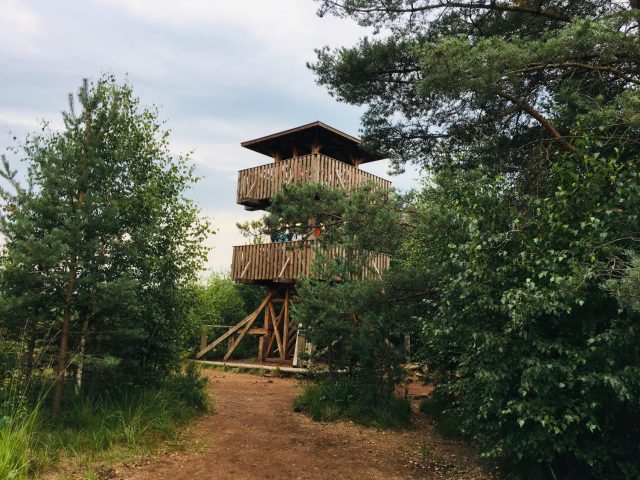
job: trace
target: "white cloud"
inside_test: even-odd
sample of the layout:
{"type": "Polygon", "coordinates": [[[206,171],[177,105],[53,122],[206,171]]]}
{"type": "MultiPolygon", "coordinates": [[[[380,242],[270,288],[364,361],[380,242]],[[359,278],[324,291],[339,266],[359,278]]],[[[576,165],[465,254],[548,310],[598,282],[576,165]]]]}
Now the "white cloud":
{"type": "MultiPolygon", "coordinates": [[[[220,231],[207,242],[215,248],[210,255],[209,266],[218,269],[230,267],[232,245],[245,243],[235,227],[236,222],[260,216],[261,212],[250,213],[235,203],[237,170],[269,162],[268,158],[240,147],[240,142],[320,119],[350,134],[357,134],[361,109],[332,101],[322,87],[318,87],[305,62],[314,59],[313,49],[328,44],[333,46],[350,45],[367,32],[348,20],[329,17],[321,19],[314,14],[318,4],[310,0],[94,0],[88,2],[32,0],[0,0],[0,147],[6,147],[9,130],[19,136],[37,129],[39,117],[51,121],[54,128],[60,128],[60,111],[67,107],[67,92],[75,90],[84,76],[95,78],[104,70],[128,76],[143,104],[161,105],[160,117],[168,119],[167,127],[171,129],[171,150],[179,154],[192,150],[197,172],[205,177],[190,193],[220,231]]],[[[413,172],[392,179],[393,184],[405,189],[417,174],[413,172]]],[[[386,178],[386,163],[377,161],[363,168],[386,178]]]]}
{"type": "MultiPolygon", "coordinates": [[[[214,271],[230,270],[231,262],[233,246],[247,244],[248,240],[240,234],[236,226],[236,222],[241,222],[261,217],[264,213],[259,211],[253,212],[245,211],[241,205],[237,205],[227,210],[223,210],[203,212],[203,215],[212,219],[213,226],[217,229],[217,233],[209,237],[205,243],[213,249],[209,252],[207,268],[214,271]]],[[[230,204],[233,203],[233,199],[231,199],[230,204]]]]}
{"type": "Polygon", "coordinates": [[[285,45],[288,52],[303,50],[307,55],[306,45],[320,46],[316,41],[328,39],[326,32],[330,30],[332,43],[339,44],[353,41],[363,32],[353,28],[354,24],[349,21],[328,17],[320,20],[315,14],[318,5],[308,0],[240,0],[232,1],[184,0],[179,2],[174,0],[93,0],[100,5],[116,7],[147,22],[177,29],[199,29],[217,26],[223,28],[225,32],[246,38],[247,42],[257,39],[261,41],[261,54],[269,50],[276,50],[285,45]]]}
{"type": "Polygon", "coordinates": [[[18,0],[0,0],[0,54],[5,55],[23,55],[26,53],[32,53],[38,50],[36,45],[39,38],[40,24],[38,17],[25,3],[18,0]]]}
{"type": "Polygon", "coordinates": [[[47,121],[50,128],[57,130],[61,129],[63,126],[62,118],[59,112],[33,110],[31,109],[6,109],[0,109],[0,127],[13,131],[17,129],[21,131],[33,131],[40,128],[43,121],[47,121]]]}

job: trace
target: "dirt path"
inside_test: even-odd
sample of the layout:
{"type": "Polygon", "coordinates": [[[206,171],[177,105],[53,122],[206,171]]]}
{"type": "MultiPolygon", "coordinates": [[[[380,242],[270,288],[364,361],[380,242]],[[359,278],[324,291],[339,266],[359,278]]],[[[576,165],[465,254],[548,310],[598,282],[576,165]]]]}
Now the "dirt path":
{"type": "Polygon", "coordinates": [[[422,414],[416,414],[416,428],[402,432],[384,432],[357,426],[348,422],[330,423],[326,424],[314,422],[302,414],[294,413],[291,407],[298,385],[296,380],[285,378],[269,378],[253,375],[212,371],[204,373],[209,377],[209,387],[215,396],[216,412],[203,418],[196,423],[185,451],[150,460],[118,472],[118,478],[130,480],[164,479],[187,480],[213,479],[218,480],[269,479],[386,479],[429,478],[464,479],[491,478],[480,469],[472,453],[458,444],[441,439],[422,414]]]}

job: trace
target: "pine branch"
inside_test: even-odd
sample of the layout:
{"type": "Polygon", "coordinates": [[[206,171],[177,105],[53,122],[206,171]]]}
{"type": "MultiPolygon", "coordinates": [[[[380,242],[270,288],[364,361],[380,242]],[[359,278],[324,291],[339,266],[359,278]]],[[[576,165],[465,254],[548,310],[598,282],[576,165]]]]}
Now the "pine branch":
{"type": "Polygon", "coordinates": [[[565,136],[562,135],[553,124],[552,122],[525,101],[511,94],[500,89],[496,89],[496,94],[501,97],[513,103],[536,120],[550,133],[552,137],[559,141],[567,151],[574,152],[576,151],[575,147],[568,142],[565,136]]]}
{"type": "Polygon", "coordinates": [[[524,14],[542,17],[563,22],[570,22],[571,18],[560,13],[547,10],[530,8],[522,5],[511,5],[505,2],[498,2],[494,0],[487,2],[472,2],[450,1],[445,0],[432,4],[417,7],[399,8],[381,6],[369,8],[362,8],[346,6],[338,1],[328,0],[323,1],[326,5],[325,12],[334,9],[342,10],[348,14],[359,13],[367,14],[374,13],[412,14],[447,8],[476,9],[524,14]]]}
{"type": "Polygon", "coordinates": [[[12,194],[4,188],[0,187],[0,198],[6,201],[12,200],[18,195],[24,193],[24,191],[16,177],[17,173],[17,170],[12,170],[9,162],[3,153],[0,157],[1,162],[0,173],[0,178],[4,179],[12,186],[15,191],[15,194],[12,194]]]}

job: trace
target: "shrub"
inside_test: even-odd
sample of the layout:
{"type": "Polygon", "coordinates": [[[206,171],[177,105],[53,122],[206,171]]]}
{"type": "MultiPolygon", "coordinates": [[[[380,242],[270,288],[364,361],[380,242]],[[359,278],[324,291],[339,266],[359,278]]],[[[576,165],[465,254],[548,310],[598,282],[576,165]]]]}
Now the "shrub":
{"type": "Polygon", "coordinates": [[[434,187],[425,190],[417,220],[422,226],[412,238],[410,265],[423,264],[423,282],[434,288],[434,298],[421,307],[420,317],[424,325],[425,356],[431,373],[439,378],[437,389],[444,397],[456,400],[448,406],[461,421],[460,430],[483,447],[484,456],[503,462],[513,478],[586,478],[628,479],[640,477],[640,462],[637,446],[640,441],[640,336],[638,311],[629,300],[637,276],[630,269],[630,251],[637,251],[640,180],[636,162],[624,161],[616,155],[605,157],[593,152],[590,145],[580,145],[583,153],[558,157],[551,175],[535,197],[513,192],[510,178],[492,175],[483,169],[439,174],[434,187]]]}
{"type": "Polygon", "coordinates": [[[400,428],[409,426],[411,411],[409,401],[403,398],[380,396],[375,388],[349,377],[324,378],[314,383],[309,383],[305,385],[302,392],[296,399],[294,403],[294,410],[307,413],[314,421],[350,420],[361,425],[383,428],[400,428]]]}
{"type": "Polygon", "coordinates": [[[451,408],[451,400],[435,395],[422,401],[420,405],[420,411],[430,417],[434,422],[439,433],[448,438],[461,438],[461,424],[460,419],[451,408]]]}

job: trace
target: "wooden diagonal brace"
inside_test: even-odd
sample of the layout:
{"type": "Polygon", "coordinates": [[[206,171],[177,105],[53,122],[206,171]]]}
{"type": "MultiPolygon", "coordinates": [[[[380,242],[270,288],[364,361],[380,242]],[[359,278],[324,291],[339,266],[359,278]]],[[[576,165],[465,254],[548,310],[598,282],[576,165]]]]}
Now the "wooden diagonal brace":
{"type": "Polygon", "coordinates": [[[240,273],[240,278],[243,278],[249,267],[252,259],[250,258],[246,265],[242,271],[241,275],[240,273]]]}
{"type": "Polygon", "coordinates": [[[345,185],[339,172],[337,168],[335,169],[335,173],[339,181],[342,188],[346,190],[345,185]]]}
{"type": "Polygon", "coordinates": [[[207,346],[199,351],[196,355],[196,358],[200,358],[208,352],[237,331],[244,327],[245,328],[234,344],[235,346],[239,342],[254,321],[270,300],[273,295],[273,292],[269,292],[258,308],[235,326],[231,328],[224,334],[207,346]]]}
{"type": "Polygon", "coordinates": [[[284,273],[284,272],[290,261],[290,257],[288,255],[287,258],[277,278],[281,278],[284,273]]]}

